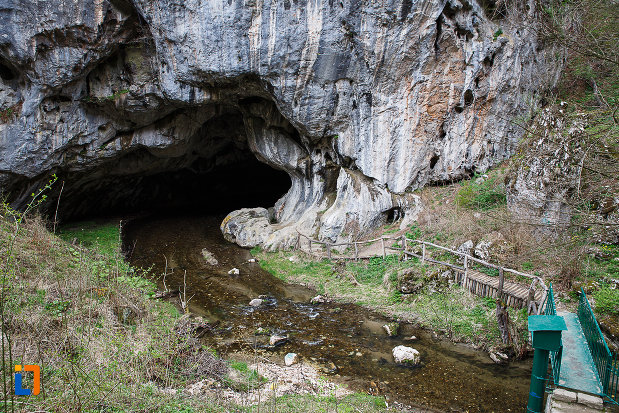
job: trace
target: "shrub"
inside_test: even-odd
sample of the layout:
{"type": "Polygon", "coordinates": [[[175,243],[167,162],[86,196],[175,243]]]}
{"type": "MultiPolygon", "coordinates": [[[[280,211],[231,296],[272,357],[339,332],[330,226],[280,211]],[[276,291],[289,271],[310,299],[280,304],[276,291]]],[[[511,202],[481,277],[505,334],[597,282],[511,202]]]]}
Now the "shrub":
{"type": "Polygon", "coordinates": [[[489,210],[498,206],[506,203],[505,189],[503,183],[495,176],[484,179],[477,175],[463,184],[456,197],[456,203],[460,206],[471,209],[489,210]]]}
{"type": "Polygon", "coordinates": [[[605,285],[600,289],[592,293],[595,300],[595,309],[601,313],[619,315],[619,289],[612,289],[605,285]]]}

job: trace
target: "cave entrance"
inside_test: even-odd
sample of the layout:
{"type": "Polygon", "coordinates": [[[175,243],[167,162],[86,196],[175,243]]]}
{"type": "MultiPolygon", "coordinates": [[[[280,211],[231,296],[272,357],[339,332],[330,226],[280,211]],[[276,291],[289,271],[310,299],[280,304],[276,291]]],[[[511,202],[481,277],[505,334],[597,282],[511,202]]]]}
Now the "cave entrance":
{"type": "MultiPolygon", "coordinates": [[[[144,212],[180,214],[191,212],[207,215],[224,215],[236,209],[252,207],[271,207],[291,188],[291,180],[288,174],[259,161],[248,147],[242,114],[234,109],[222,109],[220,114],[209,119],[189,139],[179,139],[179,143],[163,148],[139,146],[93,168],[76,173],[67,171],[58,173],[59,179],[64,181],[64,189],[60,200],[58,212],[59,220],[68,221],[98,217],[123,215],[144,212]]],[[[49,211],[56,208],[57,193],[48,204],[49,211]]]]}

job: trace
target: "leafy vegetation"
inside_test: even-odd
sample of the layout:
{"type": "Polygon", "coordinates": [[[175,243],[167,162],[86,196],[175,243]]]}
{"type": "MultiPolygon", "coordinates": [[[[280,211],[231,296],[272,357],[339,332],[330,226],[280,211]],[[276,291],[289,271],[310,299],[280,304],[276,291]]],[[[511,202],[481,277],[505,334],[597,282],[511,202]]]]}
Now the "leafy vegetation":
{"type": "Polygon", "coordinates": [[[506,204],[506,198],[504,185],[498,176],[494,175],[486,177],[476,174],[472,179],[463,183],[456,197],[456,201],[458,205],[470,209],[487,210],[506,204]]]}
{"type": "Polygon", "coordinates": [[[0,111],[0,124],[5,123],[7,123],[14,119],[14,118],[20,114],[22,106],[22,102],[20,102],[16,104],[0,111]]]}
{"type": "Polygon", "coordinates": [[[593,292],[593,297],[595,300],[595,310],[600,313],[604,314],[615,315],[619,315],[619,289],[612,289],[607,285],[603,285],[601,288],[593,292]]]}

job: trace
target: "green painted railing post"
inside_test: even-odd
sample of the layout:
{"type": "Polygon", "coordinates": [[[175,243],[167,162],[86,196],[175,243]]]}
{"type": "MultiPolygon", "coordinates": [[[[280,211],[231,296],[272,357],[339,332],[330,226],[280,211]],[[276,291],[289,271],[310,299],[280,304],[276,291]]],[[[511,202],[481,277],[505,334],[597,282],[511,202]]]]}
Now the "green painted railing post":
{"type": "Polygon", "coordinates": [[[549,358],[549,351],[541,348],[536,348],[534,351],[533,368],[531,378],[528,402],[527,407],[527,412],[537,413],[541,413],[543,408],[543,399],[545,391],[546,374],[547,374],[549,358]]]}
{"type": "Polygon", "coordinates": [[[555,315],[533,315],[528,317],[528,328],[532,335],[532,343],[534,350],[534,356],[527,410],[532,413],[541,413],[543,408],[543,401],[550,351],[556,352],[560,350],[562,346],[561,339],[561,331],[566,330],[567,328],[563,317],[555,315]]]}

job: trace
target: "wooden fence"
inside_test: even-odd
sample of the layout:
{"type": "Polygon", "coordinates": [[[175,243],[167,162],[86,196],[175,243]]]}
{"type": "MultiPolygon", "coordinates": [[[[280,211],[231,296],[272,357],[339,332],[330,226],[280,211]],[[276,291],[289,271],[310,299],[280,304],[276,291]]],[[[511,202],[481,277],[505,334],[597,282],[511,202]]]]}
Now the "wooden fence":
{"type": "Polygon", "coordinates": [[[542,313],[542,305],[545,301],[548,289],[543,280],[538,276],[524,273],[479,259],[468,254],[445,247],[427,241],[406,239],[405,235],[397,238],[391,237],[382,237],[370,240],[341,243],[331,243],[312,239],[304,234],[298,233],[296,244],[296,249],[316,255],[312,249],[313,245],[325,250],[327,259],[361,260],[377,256],[377,254],[360,254],[359,247],[364,245],[373,244],[380,241],[382,257],[385,258],[391,250],[401,254],[404,260],[414,257],[420,258],[422,263],[428,262],[445,266],[454,270],[456,282],[473,293],[485,297],[501,298],[507,305],[518,308],[526,307],[529,313],[538,314],[542,313]],[[429,248],[434,248],[459,257],[463,259],[462,266],[432,258],[429,248]],[[532,280],[527,288],[521,284],[505,280],[506,273],[532,280]],[[475,270],[474,263],[498,271],[498,277],[489,276],[475,270]],[[307,240],[308,250],[302,248],[302,240],[307,240]],[[337,250],[344,246],[344,255],[337,250]],[[419,246],[417,252],[413,251],[413,246],[419,246]],[[392,244],[396,242],[396,247],[392,244]]]}

